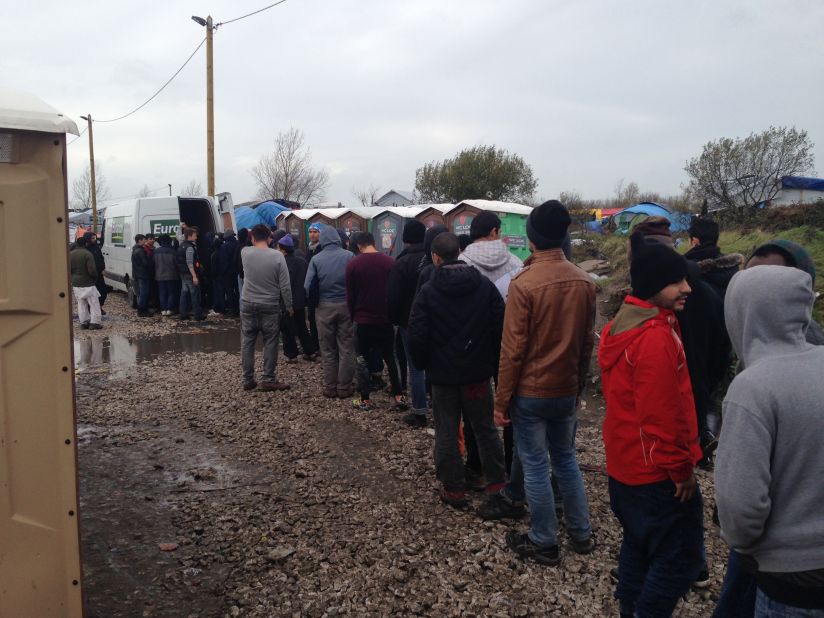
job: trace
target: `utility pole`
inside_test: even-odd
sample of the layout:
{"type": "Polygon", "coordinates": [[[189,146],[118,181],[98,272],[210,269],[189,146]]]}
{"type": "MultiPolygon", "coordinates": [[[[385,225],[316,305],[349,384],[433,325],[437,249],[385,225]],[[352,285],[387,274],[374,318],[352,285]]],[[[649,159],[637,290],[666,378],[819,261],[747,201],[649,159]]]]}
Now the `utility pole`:
{"type": "Polygon", "coordinates": [[[210,15],[206,18],[206,27],[207,31],[206,35],[207,71],[207,182],[208,188],[207,195],[211,196],[215,195],[214,145],[214,109],[213,78],[213,21],[210,15]]]}
{"type": "Polygon", "coordinates": [[[172,196],[172,184],[168,184],[169,190],[169,195],[172,196]]]}
{"type": "Polygon", "coordinates": [[[92,228],[95,233],[97,232],[97,219],[96,186],[95,166],[94,159],[93,134],[93,121],[90,113],[86,116],[81,116],[81,118],[87,120],[88,126],[90,165],[90,185],[92,208],[92,228]]]}

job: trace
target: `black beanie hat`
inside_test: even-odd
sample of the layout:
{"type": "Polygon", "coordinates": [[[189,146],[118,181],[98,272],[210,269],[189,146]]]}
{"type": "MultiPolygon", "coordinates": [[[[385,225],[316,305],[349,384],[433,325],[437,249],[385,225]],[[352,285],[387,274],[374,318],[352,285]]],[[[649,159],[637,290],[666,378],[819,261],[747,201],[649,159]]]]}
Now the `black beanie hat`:
{"type": "Polygon", "coordinates": [[[632,235],[630,240],[631,244],[632,259],[630,270],[632,292],[634,296],[643,300],[650,299],[667,286],[681,281],[686,278],[688,273],[686,259],[670,247],[655,241],[647,242],[643,233],[637,232],[632,235]]]}
{"type": "Polygon", "coordinates": [[[425,226],[421,221],[413,220],[406,223],[403,229],[403,234],[402,239],[404,243],[417,244],[423,243],[426,230],[425,226]]]}
{"type": "Polygon", "coordinates": [[[527,236],[537,250],[543,250],[561,247],[567,235],[567,231],[571,221],[569,213],[564,205],[556,200],[550,200],[533,209],[528,218],[526,224],[527,236]]]}

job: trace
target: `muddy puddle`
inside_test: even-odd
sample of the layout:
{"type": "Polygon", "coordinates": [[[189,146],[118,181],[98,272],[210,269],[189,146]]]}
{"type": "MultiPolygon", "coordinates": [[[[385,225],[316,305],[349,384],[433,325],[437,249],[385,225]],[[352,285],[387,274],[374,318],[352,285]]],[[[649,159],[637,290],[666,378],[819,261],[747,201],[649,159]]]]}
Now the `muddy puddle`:
{"type": "Polygon", "coordinates": [[[240,352],[240,335],[237,329],[202,330],[192,331],[142,338],[131,338],[121,335],[114,334],[101,338],[74,340],[74,359],[76,372],[98,373],[108,373],[111,378],[121,378],[136,364],[147,362],[166,354],[187,354],[204,352],[208,353],[220,351],[235,353],[240,352]]]}

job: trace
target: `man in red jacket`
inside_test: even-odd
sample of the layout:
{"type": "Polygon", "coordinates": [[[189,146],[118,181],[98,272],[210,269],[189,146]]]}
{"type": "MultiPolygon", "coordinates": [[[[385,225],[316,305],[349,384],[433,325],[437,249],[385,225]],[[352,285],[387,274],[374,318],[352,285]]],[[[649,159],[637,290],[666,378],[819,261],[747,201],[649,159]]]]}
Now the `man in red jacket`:
{"type": "Polygon", "coordinates": [[[702,567],[703,522],[701,497],[694,474],[694,465],[701,459],[694,400],[676,313],[682,310],[691,290],[686,280],[687,266],[685,259],[670,248],[657,243],[647,243],[640,233],[632,236],[631,295],[627,297],[613,321],[604,329],[598,355],[607,407],[603,429],[611,505],[624,530],[619,559],[619,579],[615,595],[620,603],[621,616],[671,616],[679,597],[687,591],[702,567]]]}

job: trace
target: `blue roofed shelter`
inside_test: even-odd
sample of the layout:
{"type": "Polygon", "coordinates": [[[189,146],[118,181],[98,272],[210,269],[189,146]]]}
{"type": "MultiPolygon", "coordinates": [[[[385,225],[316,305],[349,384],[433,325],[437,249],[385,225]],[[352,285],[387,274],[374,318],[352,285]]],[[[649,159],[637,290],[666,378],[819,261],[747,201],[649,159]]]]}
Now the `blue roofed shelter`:
{"type": "Polygon", "coordinates": [[[642,202],[629,207],[614,215],[612,220],[616,234],[628,235],[636,224],[650,217],[658,216],[667,218],[670,222],[670,228],[673,233],[688,231],[691,219],[691,214],[672,210],[661,204],[653,202],[642,202]]]}

